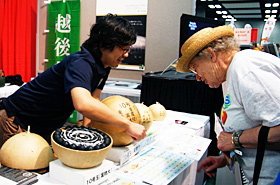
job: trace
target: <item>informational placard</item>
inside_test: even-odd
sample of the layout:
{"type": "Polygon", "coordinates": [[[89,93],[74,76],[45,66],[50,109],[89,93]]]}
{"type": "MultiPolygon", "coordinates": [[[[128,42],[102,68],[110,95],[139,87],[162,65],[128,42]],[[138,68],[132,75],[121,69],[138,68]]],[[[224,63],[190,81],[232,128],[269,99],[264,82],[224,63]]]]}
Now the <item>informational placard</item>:
{"type": "Polygon", "coordinates": [[[47,52],[46,67],[48,68],[57,63],[63,60],[66,56],[79,51],[80,47],[80,0],[73,0],[69,1],[51,1],[48,5],[48,14],[47,47],[47,52]]]}
{"type": "Polygon", "coordinates": [[[237,39],[240,45],[241,44],[250,44],[251,40],[251,29],[240,28],[236,28],[234,29],[235,33],[235,36],[237,39]]]}
{"type": "Polygon", "coordinates": [[[156,141],[149,145],[150,147],[157,148],[163,150],[181,154],[185,155],[188,157],[197,161],[199,161],[208,148],[211,142],[211,140],[207,138],[202,137],[195,135],[192,129],[185,128],[182,126],[171,124],[168,129],[164,130],[161,131],[156,141]]]}
{"type": "Polygon", "coordinates": [[[205,153],[212,140],[205,138],[192,134],[194,130],[193,130],[183,126],[187,125],[181,125],[170,123],[168,125],[168,129],[161,129],[156,133],[158,134],[154,141],[148,145],[138,154],[132,158],[126,163],[116,170],[117,173],[121,173],[133,179],[137,179],[144,183],[149,184],[167,184],[169,183],[184,170],[194,162],[194,160],[199,161],[204,153],[205,153]]]}
{"type": "Polygon", "coordinates": [[[124,59],[117,69],[134,70],[145,70],[145,64],[146,32],[146,28],[147,6],[148,0],[122,0],[118,1],[112,0],[96,0],[97,11],[96,9],[97,15],[96,20],[110,13],[113,14],[118,14],[116,15],[126,18],[133,25],[137,32],[137,37],[136,44],[132,45],[131,50],[128,57],[124,59]]]}
{"type": "Polygon", "coordinates": [[[125,174],[129,177],[133,177],[136,179],[141,179],[143,183],[148,184],[167,184],[170,182],[184,170],[192,164],[193,160],[184,155],[177,154],[175,153],[154,148],[148,148],[140,154],[119,169],[117,169],[117,172],[125,174]]]}

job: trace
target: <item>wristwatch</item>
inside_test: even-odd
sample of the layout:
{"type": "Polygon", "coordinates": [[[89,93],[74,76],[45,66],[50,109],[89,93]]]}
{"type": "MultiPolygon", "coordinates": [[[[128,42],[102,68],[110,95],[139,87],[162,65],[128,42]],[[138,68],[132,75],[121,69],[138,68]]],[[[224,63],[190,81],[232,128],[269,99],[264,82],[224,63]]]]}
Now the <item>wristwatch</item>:
{"type": "Polygon", "coordinates": [[[242,135],[243,131],[241,130],[237,131],[232,134],[232,143],[235,147],[236,148],[243,148],[239,141],[239,137],[242,135]]]}

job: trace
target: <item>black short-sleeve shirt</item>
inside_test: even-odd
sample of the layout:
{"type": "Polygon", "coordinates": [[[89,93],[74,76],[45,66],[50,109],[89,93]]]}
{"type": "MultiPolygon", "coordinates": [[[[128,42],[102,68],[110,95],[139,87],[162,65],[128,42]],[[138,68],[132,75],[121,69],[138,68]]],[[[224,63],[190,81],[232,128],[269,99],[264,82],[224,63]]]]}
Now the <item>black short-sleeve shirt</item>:
{"type": "Polygon", "coordinates": [[[92,93],[95,89],[103,89],[111,68],[104,68],[104,67],[100,59],[93,57],[85,48],[81,47],[81,51],[75,53],[68,56],[59,63],[49,68],[33,80],[23,86],[4,101],[5,108],[9,117],[15,116],[14,122],[26,129],[30,124],[31,132],[42,134],[48,134],[60,127],[65,123],[74,110],[73,102],[71,97],[70,90],[75,87],[82,87],[88,90],[92,93]]]}

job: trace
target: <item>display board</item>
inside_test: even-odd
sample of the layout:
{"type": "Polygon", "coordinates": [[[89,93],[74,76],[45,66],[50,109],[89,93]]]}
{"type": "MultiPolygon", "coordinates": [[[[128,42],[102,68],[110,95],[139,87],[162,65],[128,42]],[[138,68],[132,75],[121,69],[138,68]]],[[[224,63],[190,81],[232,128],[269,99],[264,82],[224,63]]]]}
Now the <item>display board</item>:
{"type": "Polygon", "coordinates": [[[195,33],[200,30],[207,27],[215,27],[223,25],[225,25],[225,22],[223,21],[216,21],[212,19],[204,18],[190,15],[186,14],[182,14],[180,21],[181,21],[180,26],[180,43],[179,48],[180,48],[179,52],[179,56],[181,56],[181,48],[185,41],[195,33]]]}
{"type": "Polygon", "coordinates": [[[137,38],[136,43],[132,45],[131,50],[128,57],[123,60],[121,64],[116,69],[139,70],[145,70],[145,59],[146,37],[146,28],[147,8],[147,4],[148,0],[123,0],[119,1],[111,0],[97,0],[97,4],[96,17],[97,20],[109,13],[116,14],[127,19],[133,25],[136,30],[137,34],[137,38]]]}

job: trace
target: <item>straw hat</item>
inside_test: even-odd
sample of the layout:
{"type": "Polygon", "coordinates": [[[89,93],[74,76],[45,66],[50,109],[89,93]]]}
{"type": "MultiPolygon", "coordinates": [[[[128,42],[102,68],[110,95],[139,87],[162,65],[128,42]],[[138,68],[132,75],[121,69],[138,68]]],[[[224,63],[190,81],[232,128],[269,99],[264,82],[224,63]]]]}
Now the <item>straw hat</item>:
{"type": "Polygon", "coordinates": [[[227,25],[223,25],[225,26],[220,26],[213,28],[208,27],[201,30],[192,35],[189,39],[186,40],[181,49],[181,51],[182,55],[177,63],[176,67],[176,71],[185,73],[190,72],[188,65],[193,58],[198,53],[207,45],[213,41],[224,36],[234,36],[234,31],[232,27],[227,25]]]}

